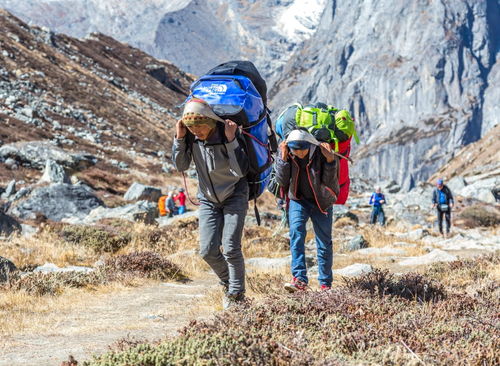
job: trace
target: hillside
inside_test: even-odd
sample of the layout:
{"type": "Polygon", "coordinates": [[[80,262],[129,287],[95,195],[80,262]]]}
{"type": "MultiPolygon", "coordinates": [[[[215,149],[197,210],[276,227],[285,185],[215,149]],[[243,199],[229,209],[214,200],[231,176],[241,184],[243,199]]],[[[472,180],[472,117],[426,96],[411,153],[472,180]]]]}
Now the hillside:
{"type": "MultiPolygon", "coordinates": [[[[186,97],[192,77],[166,61],[159,61],[139,50],[101,34],[93,34],[85,39],[77,39],[61,34],[56,34],[45,28],[31,27],[17,18],[0,9],[0,141],[2,149],[10,144],[29,141],[47,141],[54,146],[70,152],[76,151],[93,156],[95,165],[90,169],[80,174],[79,178],[100,189],[115,193],[124,193],[134,176],[143,174],[143,179],[147,180],[159,175],[170,154],[173,126],[180,111],[178,107],[186,97]]],[[[13,170],[12,165],[0,164],[0,185],[5,185],[10,179],[36,181],[41,174],[41,166],[34,170],[32,165],[18,160],[13,170]]]]}

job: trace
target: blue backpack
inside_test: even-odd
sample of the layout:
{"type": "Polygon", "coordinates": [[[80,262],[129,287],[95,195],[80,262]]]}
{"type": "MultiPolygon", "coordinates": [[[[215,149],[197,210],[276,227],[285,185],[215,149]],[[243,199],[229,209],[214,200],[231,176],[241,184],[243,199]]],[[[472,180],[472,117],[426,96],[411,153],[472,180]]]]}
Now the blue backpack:
{"type": "Polygon", "coordinates": [[[247,177],[249,188],[249,200],[256,200],[264,191],[269,180],[273,162],[272,153],[277,151],[277,144],[267,106],[267,86],[254,65],[248,61],[230,61],[214,68],[201,77],[191,85],[191,93],[187,100],[198,98],[206,101],[217,115],[224,119],[231,119],[242,127],[242,132],[246,147],[246,151],[249,158],[249,170],[247,177]]]}

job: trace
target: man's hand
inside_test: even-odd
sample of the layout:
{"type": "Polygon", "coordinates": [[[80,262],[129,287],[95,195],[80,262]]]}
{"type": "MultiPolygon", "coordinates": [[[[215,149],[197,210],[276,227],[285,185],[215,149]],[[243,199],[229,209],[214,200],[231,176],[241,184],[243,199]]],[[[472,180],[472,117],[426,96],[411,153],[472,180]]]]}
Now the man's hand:
{"type": "Polygon", "coordinates": [[[380,200],[379,202],[382,204],[386,203],[385,202],[385,200],[380,200]]]}
{"type": "Polygon", "coordinates": [[[328,163],[332,163],[334,160],[334,155],[332,151],[332,149],[329,143],[325,142],[322,142],[320,145],[321,151],[328,163]]]}
{"type": "Polygon", "coordinates": [[[228,142],[232,142],[235,138],[237,129],[238,129],[238,125],[234,122],[228,119],[226,120],[225,121],[225,135],[228,141],[228,142]]]}
{"type": "Polygon", "coordinates": [[[280,144],[281,158],[283,161],[287,161],[288,160],[289,150],[288,145],[287,147],[286,141],[284,141],[280,144]]]}
{"type": "Polygon", "coordinates": [[[187,129],[183,122],[182,123],[182,119],[180,119],[176,124],[176,137],[177,139],[181,139],[185,137],[187,133],[187,129]]]}

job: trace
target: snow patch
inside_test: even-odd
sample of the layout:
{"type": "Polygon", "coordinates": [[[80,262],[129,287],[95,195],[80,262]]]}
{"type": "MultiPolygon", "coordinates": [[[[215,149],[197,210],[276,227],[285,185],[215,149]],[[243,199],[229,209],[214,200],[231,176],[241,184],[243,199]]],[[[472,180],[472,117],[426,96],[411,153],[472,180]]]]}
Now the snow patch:
{"type": "Polygon", "coordinates": [[[326,5],[326,0],[296,0],[282,13],[277,22],[276,30],[283,35],[287,37],[289,41],[298,42],[303,41],[313,35],[318,25],[326,5]]]}

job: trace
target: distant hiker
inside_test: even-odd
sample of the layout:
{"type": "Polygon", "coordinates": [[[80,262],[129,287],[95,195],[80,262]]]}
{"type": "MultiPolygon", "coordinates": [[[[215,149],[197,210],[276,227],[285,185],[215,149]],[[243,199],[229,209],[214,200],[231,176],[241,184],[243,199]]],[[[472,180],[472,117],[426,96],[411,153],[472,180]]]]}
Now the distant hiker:
{"type": "Polygon", "coordinates": [[[169,191],[165,200],[165,204],[168,215],[168,217],[172,217],[177,213],[176,210],[176,206],[175,204],[173,191],[169,191]]]}
{"type": "Polygon", "coordinates": [[[339,165],[338,159],[333,153],[329,143],[319,143],[306,129],[294,129],[288,136],[286,140],[281,143],[276,160],[276,180],[288,193],[290,199],[289,206],[290,244],[292,257],[291,270],[293,278],[291,282],[286,284],[284,288],[291,292],[307,289],[308,281],[305,254],[306,224],[311,217],[316,240],[319,275],[318,279],[322,290],[331,289],[333,252],[332,243],[332,206],[335,202],[339,193],[338,174],[339,165]]]}
{"type": "Polygon", "coordinates": [[[453,196],[449,188],[443,183],[443,179],[439,178],[436,183],[436,188],[433,192],[432,202],[434,208],[437,208],[437,215],[439,231],[443,236],[444,238],[448,237],[450,231],[451,221],[451,210],[454,204],[453,196]],[[446,220],[446,229],[444,233],[443,232],[442,221],[444,216],[446,220]]]}
{"type": "Polygon", "coordinates": [[[371,224],[375,224],[377,222],[377,218],[380,225],[385,226],[385,214],[382,206],[387,203],[385,196],[381,192],[381,187],[377,187],[375,191],[371,196],[369,202],[370,205],[373,205],[370,222],[371,224]]]}
{"type": "Polygon", "coordinates": [[[176,168],[180,171],[186,171],[193,159],[196,167],[199,183],[198,198],[200,202],[199,223],[200,254],[218,276],[225,289],[224,308],[228,307],[244,299],[245,287],[245,271],[244,260],[241,248],[241,240],[248,204],[249,189],[246,177],[249,163],[237,124],[229,120],[224,120],[217,116],[206,102],[199,99],[191,99],[185,106],[182,119],[177,122],[173,150],[173,158],[176,168]],[[223,252],[219,249],[223,246],[223,252]]]}
{"type": "Polygon", "coordinates": [[[159,216],[167,216],[168,213],[165,200],[166,202],[167,196],[165,195],[163,195],[159,198],[158,203],[159,216]]]}
{"type": "Polygon", "coordinates": [[[179,191],[179,193],[173,199],[179,202],[178,213],[179,215],[185,213],[186,211],[186,196],[184,192],[184,188],[180,188],[179,191]]]}
{"type": "Polygon", "coordinates": [[[491,192],[495,199],[495,202],[500,202],[500,188],[493,188],[491,191],[491,192]]]}
{"type": "Polygon", "coordinates": [[[449,235],[451,223],[451,210],[454,204],[453,196],[449,188],[444,184],[443,179],[439,178],[436,183],[436,188],[433,192],[432,202],[434,208],[437,208],[437,215],[439,231],[445,238],[449,235]],[[446,220],[446,230],[443,232],[442,222],[444,216],[446,220]]]}

